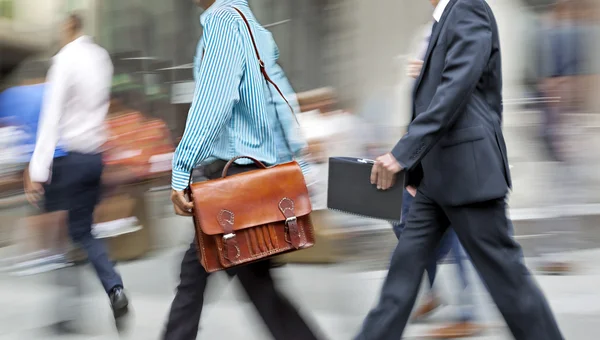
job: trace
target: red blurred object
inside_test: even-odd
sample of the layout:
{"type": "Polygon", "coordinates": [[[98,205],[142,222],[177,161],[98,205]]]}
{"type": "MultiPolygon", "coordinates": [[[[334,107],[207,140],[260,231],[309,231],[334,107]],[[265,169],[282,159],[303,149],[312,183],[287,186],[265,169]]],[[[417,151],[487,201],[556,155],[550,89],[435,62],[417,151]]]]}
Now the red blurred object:
{"type": "Polygon", "coordinates": [[[138,112],[129,112],[112,117],[107,121],[110,137],[105,146],[104,159],[105,164],[109,166],[121,166],[126,168],[130,171],[139,179],[159,176],[171,170],[171,162],[174,146],[167,125],[162,121],[157,119],[147,120],[138,112]]]}

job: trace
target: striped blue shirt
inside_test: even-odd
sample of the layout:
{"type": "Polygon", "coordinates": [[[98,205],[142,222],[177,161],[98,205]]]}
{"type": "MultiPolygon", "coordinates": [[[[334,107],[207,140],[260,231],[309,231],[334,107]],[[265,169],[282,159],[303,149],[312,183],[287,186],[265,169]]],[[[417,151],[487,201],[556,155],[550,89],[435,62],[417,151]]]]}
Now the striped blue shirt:
{"type": "MultiPolygon", "coordinates": [[[[173,164],[172,188],[180,191],[187,187],[190,173],[194,167],[217,159],[228,160],[239,155],[252,156],[270,165],[292,160],[299,156],[306,147],[306,143],[295,120],[294,115],[274,88],[266,82],[260,70],[250,36],[243,20],[233,7],[242,11],[248,20],[268,74],[279,87],[293,107],[298,107],[293,90],[281,68],[277,64],[278,50],[270,32],[259,25],[247,4],[247,0],[218,0],[202,14],[200,20],[203,27],[203,36],[198,46],[194,69],[196,86],[183,137],[174,155],[173,164]]],[[[241,159],[238,164],[248,164],[249,160],[241,159]]],[[[306,163],[300,160],[303,170],[307,168],[306,163]]]]}

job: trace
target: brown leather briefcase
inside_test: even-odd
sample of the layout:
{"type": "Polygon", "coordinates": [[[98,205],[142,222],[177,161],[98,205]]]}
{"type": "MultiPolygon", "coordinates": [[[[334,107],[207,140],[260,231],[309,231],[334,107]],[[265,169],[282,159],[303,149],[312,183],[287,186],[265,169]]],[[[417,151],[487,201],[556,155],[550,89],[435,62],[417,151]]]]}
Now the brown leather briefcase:
{"type": "Polygon", "coordinates": [[[188,192],[194,204],[194,218],[200,262],[208,273],[250,263],[288,252],[313,247],[315,240],[310,215],[312,208],[303,174],[299,165],[295,162],[285,163],[268,168],[258,160],[248,157],[236,157],[228,162],[219,179],[191,184],[188,192]],[[239,158],[250,158],[260,169],[227,176],[228,168],[239,158]]]}

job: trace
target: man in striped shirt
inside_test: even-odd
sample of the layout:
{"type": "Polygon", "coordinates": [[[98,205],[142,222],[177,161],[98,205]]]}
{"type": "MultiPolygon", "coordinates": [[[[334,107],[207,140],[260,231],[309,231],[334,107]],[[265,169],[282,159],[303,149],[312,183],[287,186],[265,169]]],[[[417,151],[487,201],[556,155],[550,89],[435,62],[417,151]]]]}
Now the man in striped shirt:
{"type": "MultiPolygon", "coordinates": [[[[198,48],[195,71],[196,88],[188,117],[184,134],[173,158],[172,199],[176,213],[185,216],[191,216],[192,203],[187,201],[183,191],[188,185],[192,169],[203,164],[206,178],[218,178],[226,161],[240,155],[250,156],[270,165],[288,161],[300,156],[306,146],[292,112],[276,89],[267,83],[260,70],[250,34],[237,8],[248,20],[268,74],[294,106],[295,102],[292,89],[281,69],[277,64],[278,51],[271,34],[257,22],[248,5],[247,0],[196,0],[197,5],[207,10],[201,15],[200,21],[203,28],[203,36],[198,48]]],[[[237,276],[275,339],[286,340],[308,340],[316,338],[291,304],[275,288],[270,272],[270,261],[263,261],[238,268],[227,273],[237,276]]],[[[188,340],[196,338],[203,302],[203,297],[208,275],[198,261],[196,243],[192,242],[182,261],[180,281],[171,309],[164,337],[169,340],[188,340]]],[[[238,173],[254,169],[247,161],[240,160],[230,169],[230,173],[238,173]]]]}

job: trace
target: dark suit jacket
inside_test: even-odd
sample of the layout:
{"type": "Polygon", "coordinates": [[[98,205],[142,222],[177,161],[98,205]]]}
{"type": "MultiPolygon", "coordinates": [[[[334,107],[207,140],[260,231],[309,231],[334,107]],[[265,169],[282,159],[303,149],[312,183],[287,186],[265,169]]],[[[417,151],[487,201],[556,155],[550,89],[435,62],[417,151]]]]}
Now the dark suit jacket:
{"type": "Polygon", "coordinates": [[[415,84],[413,95],[413,116],[406,135],[397,143],[392,153],[407,171],[407,185],[416,185],[439,204],[453,206],[475,203],[505,197],[511,184],[506,147],[501,129],[502,117],[502,85],[500,47],[497,25],[492,11],[484,0],[451,0],[438,23],[434,27],[421,74],[415,84]]]}

